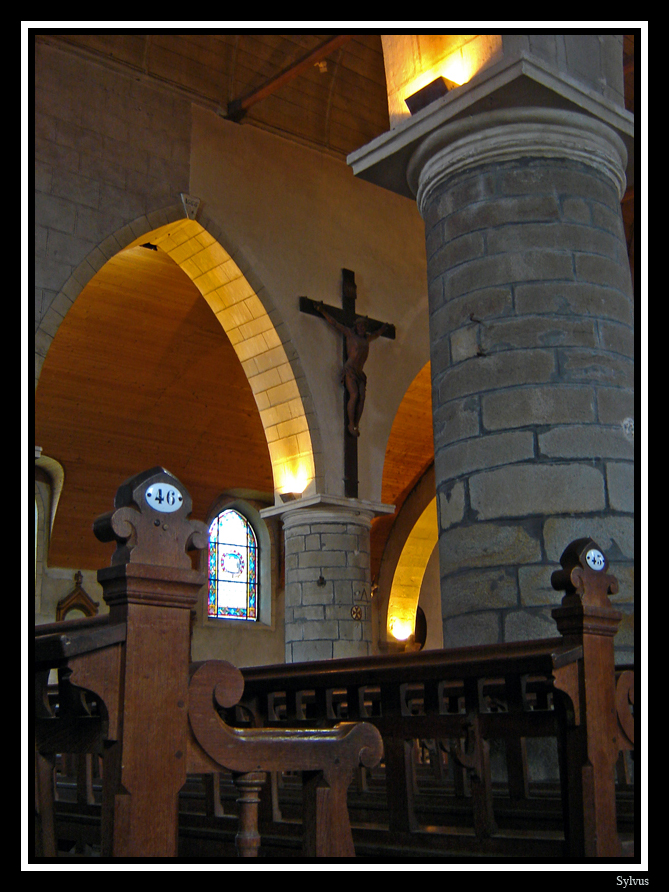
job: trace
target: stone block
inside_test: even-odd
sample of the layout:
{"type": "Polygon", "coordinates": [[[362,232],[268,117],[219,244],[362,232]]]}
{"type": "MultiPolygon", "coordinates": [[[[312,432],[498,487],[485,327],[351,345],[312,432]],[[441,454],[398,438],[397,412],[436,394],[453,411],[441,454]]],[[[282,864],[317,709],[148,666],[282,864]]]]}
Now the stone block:
{"type": "Polygon", "coordinates": [[[610,509],[616,511],[633,513],[635,505],[634,500],[634,466],[632,462],[612,462],[606,464],[606,474],[610,509]]]}
{"type": "MultiPolygon", "coordinates": [[[[520,352],[506,351],[487,356],[476,357],[448,370],[438,379],[436,404],[439,405],[465,396],[512,386],[551,383],[557,369],[553,349],[534,349],[520,352]]],[[[433,380],[436,380],[435,358],[433,357],[433,380]]]]}
{"type": "Polygon", "coordinates": [[[450,338],[451,364],[455,364],[477,355],[480,349],[479,344],[478,325],[472,324],[453,332],[450,338]]]}
{"type": "Polygon", "coordinates": [[[452,444],[435,452],[435,461],[439,479],[450,480],[483,469],[524,461],[534,457],[534,434],[530,431],[510,431],[501,433],[490,434],[452,444]]]}
{"type": "Polygon", "coordinates": [[[314,582],[306,582],[302,583],[302,606],[326,605],[334,603],[334,596],[333,583],[326,581],[325,585],[321,586],[314,582]]]}
{"type": "MultiPolygon", "coordinates": [[[[557,204],[566,196],[575,196],[607,205],[612,208],[619,207],[618,197],[611,181],[597,173],[594,168],[583,166],[577,162],[562,162],[556,164],[549,160],[529,161],[523,165],[513,166],[501,171],[498,177],[498,189],[500,194],[533,197],[533,193],[543,190],[548,193],[545,197],[554,196],[557,204]]],[[[537,195],[539,199],[545,196],[537,195]]]]}
{"type": "Polygon", "coordinates": [[[453,575],[444,580],[441,592],[442,614],[443,618],[467,614],[485,609],[506,609],[516,607],[518,603],[518,588],[516,580],[516,572],[514,568],[503,568],[499,569],[470,571],[453,575]]]}
{"type": "MultiPolygon", "coordinates": [[[[452,270],[447,271],[444,286],[444,295],[447,300],[478,289],[516,283],[521,283],[531,280],[573,280],[572,255],[567,252],[547,250],[528,250],[515,253],[489,256],[464,263],[452,270]]],[[[602,284],[612,284],[607,281],[602,284]]]]}
{"type": "Polygon", "coordinates": [[[325,614],[326,608],[320,604],[316,606],[305,607],[303,606],[294,608],[292,612],[293,616],[293,622],[299,623],[323,620],[328,618],[325,614]]]}
{"type": "Polygon", "coordinates": [[[286,537],[285,540],[285,555],[291,555],[305,551],[306,547],[304,536],[291,535],[290,538],[286,537]]]}
{"type": "Polygon", "coordinates": [[[325,660],[333,659],[333,642],[325,640],[310,640],[292,643],[289,662],[307,662],[325,660]]]}
{"type": "Polygon", "coordinates": [[[347,622],[351,622],[352,593],[347,602],[342,603],[335,597],[335,604],[327,605],[324,607],[325,614],[324,618],[328,620],[334,620],[347,622]]]}
{"type": "Polygon", "coordinates": [[[34,141],[34,148],[35,160],[49,166],[54,169],[66,169],[74,171],[78,171],[80,164],[80,157],[79,153],[76,149],[65,146],[61,146],[49,140],[38,137],[34,141]]]}
{"type": "Polygon", "coordinates": [[[631,290],[631,274],[629,264],[616,261],[604,256],[584,253],[574,255],[575,270],[577,279],[616,289],[625,294],[629,294],[631,290]]]}
{"type": "Polygon", "coordinates": [[[478,567],[497,567],[539,562],[542,558],[540,543],[536,537],[530,534],[524,525],[480,522],[452,528],[441,533],[439,540],[440,568],[442,579],[442,592],[445,584],[444,577],[456,571],[478,567]]]}
{"type": "Polygon", "coordinates": [[[341,551],[350,552],[359,547],[359,540],[358,536],[352,534],[334,533],[320,535],[322,550],[329,551],[341,551]]]}
{"type": "Polygon", "coordinates": [[[35,218],[40,220],[40,224],[50,230],[54,230],[58,232],[72,234],[74,230],[76,221],[76,206],[73,202],[66,199],[47,195],[43,193],[35,193],[35,218]]]}
{"type": "Polygon", "coordinates": [[[597,543],[611,561],[623,560],[628,561],[634,559],[634,518],[611,515],[596,517],[551,517],[544,522],[543,535],[547,560],[559,563],[560,556],[570,542],[580,538],[590,537],[597,543]]]}
{"type": "Polygon", "coordinates": [[[539,454],[553,458],[559,457],[568,458],[633,458],[634,445],[625,438],[622,428],[609,428],[593,424],[586,425],[561,425],[538,436],[539,454]]]}
{"type": "Polygon", "coordinates": [[[485,246],[482,232],[469,232],[448,241],[442,230],[442,239],[444,243],[434,252],[429,260],[431,267],[441,270],[452,270],[459,265],[470,260],[483,256],[485,252],[485,246]]]}
{"type": "Polygon", "coordinates": [[[439,191],[436,200],[431,203],[426,218],[426,225],[430,220],[441,221],[462,209],[480,202],[485,202],[495,197],[496,193],[495,171],[477,172],[473,173],[469,171],[462,176],[464,177],[451,182],[448,188],[439,191]]]}
{"type": "Polygon", "coordinates": [[[461,400],[454,400],[435,408],[433,412],[433,422],[436,441],[443,445],[462,439],[478,436],[480,432],[479,413],[479,399],[477,395],[461,400]]]}
{"type": "Polygon", "coordinates": [[[443,624],[443,645],[445,649],[485,644],[496,644],[500,642],[500,618],[497,611],[470,614],[445,620],[443,624]]]}
{"type": "Polygon", "coordinates": [[[286,643],[300,641],[303,639],[303,623],[290,623],[286,621],[284,629],[284,638],[286,643]]]}
{"type": "Polygon", "coordinates": [[[363,641],[364,616],[362,621],[353,621],[350,617],[350,611],[349,614],[349,621],[343,621],[339,622],[339,641],[363,641]]]}
{"type": "Polygon", "coordinates": [[[566,251],[589,252],[606,256],[620,263],[627,258],[626,245],[612,233],[589,225],[555,221],[548,223],[528,223],[520,225],[505,225],[487,233],[487,254],[491,255],[504,252],[513,252],[543,248],[566,251]]]}
{"type": "Polygon", "coordinates": [[[315,567],[341,567],[346,566],[346,552],[328,552],[326,557],[325,553],[319,550],[314,552],[303,552],[298,555],[298,567],[302,568],[315,567]]]}
{"type": "Polygon", "coordinates": [[[439,526],[441,530],[445,530],[462,520],[464,516],[465,504],[465,490],[463,482],[457,482],[450,487],[439,492],[439,526]]]}
{"type": "Polygon", "coordinates": [[[633,325],[633,308],[629,296],[617,290],[592,283],[580,282],[558,282],[549,284],[541,282],[519,284],[514,288],[516,312],[520,315],[535,313],[548,313],[563,316],[574,314],[579,315],[613,319],[629,325],[633,325]]]}
{"type": "Polygon", "coordinates": [[[445,243],[464,235],[478,231],[492,230],[509,224],[547,222],[560,220],[560,207],[557,197],[551,194],[510,196],[496,197],[492,200],[473,203],[443,220],[443,235],[445,243]]]}
{"type": "Polygon", "coordinates": [[[484,395],[481,400],[483,427],[488,430],[521,427],[530,425],[561,424],[572,422],[590,422],[595,420],[594,393],[592,388],[587,386],[567,386],[548,385],[536,387],[517,387],[484,395]]]}
{"type": "Polygon", "coordinates": [[[565,319],[541,315],[509,319],[488,323],[481,327],[481,342],[484,352],[491,353],[500,350],[555,346],[584,346],[593,348],[598,346],[598,335],[595,320],[580,318],[565,319]]]}
{"type": "Polygon", "coordinates": [[[562,210],[562,219],[587,224],[592,223],[592,214],[590,202],[578,197],[564,197],[561,202],[562,210]]]}
{"type": "Polygon", "coordinates": [[[617,354],[609,353],[599,350],[590,350],[575,347],[559,349],[558,358],[561,379],[567,382],[576,383],[590,383],[600,385],[623,387],[633,387],[634,381],[634,364],[632,360],[617,354]]]}
{"type": "Polygon", "coordinates": [[[509,315],[513,313],[513,299],[511,287],[499,287],[480,290],[472,293],[453,298],[438,309],[431,307],[430,327],[431,339],[433,344],[437,343],[452,332],[470,321],[472,316],[484,323],[492,319],[509,315]]]}
{"type": "Polygon", "coordinates": [[[346,553],[346,563],[347,567],[352,568],[366,569],[370,567],[370,554],[366,551],[355,551],[346,553]]]}
{"type": "Polygon", "coordinates": [[[370,644],[368,640],[355,641],[347,640],[339,640],[332,643],[333,659],[360,657],[370,656],[370,644]]]}
{"type": "Polygon", "coordinates": [[[554,564],[542,565],[529,565],[518,568],[518,581],[520,593],[520,602],[522,606],[536,607],[541,606],[558,606],[564,594],[553,589],[551,582],[552,573],[560,567],[554,564]]]}
{"type": "Polygon", "coordinates": [[[89,254],[93,247],[93,243],[87,239],[79,238],[73,235],[54,231],[49,233],[47,252],[47,257],[57,263],[74,267],[78,266],[89,254]]]}
{"type": "Polygon", "coordinates": [[[302,636],[304,640],[324,639],[333,640],[338,639],[339,635],[339,624],[333,620],[316,620],[302,623],[302,636]]]}
{"type": "Polygon", "coordinates": [[[551,615],[549,610],[517,610],[505,614],[503,621],[503,629],[504,641],[521,641],[557,637],[558,633],[555,622],[551,615]]]}
{"type": "Polygon", "coordinates": [[[605,510],[604,480],[601,471],[588,465],[574,463],[568,464],[516,464],[475,475],[469,481],[471,507],[483,521],[503,517],[516,517],[578,513],[605,510]]]}
{"type": "Polygon", "coordinates": [[[600,346],[609,351],[622,354],[633,359],[635,347],[634,331],[632,327],[617,323],[606,321],[602,321],[598,324],[600,339],[600,346]]]}
{"type": "Polygon", "coordinates": [[[285,603],[287,607],[296,607],[300,606],[302,602],[301,589],[301,583],[287,583],[285,587],[285,603]]]}
{"type": "Polygon", "coordinates": [[[625,241],[625,232],[619,203],[613,207],[603,203],[593,202],[591,206],[592,208],[592,221],[594,225],[610,232],[619,238],[620,240],[625,241]]]}

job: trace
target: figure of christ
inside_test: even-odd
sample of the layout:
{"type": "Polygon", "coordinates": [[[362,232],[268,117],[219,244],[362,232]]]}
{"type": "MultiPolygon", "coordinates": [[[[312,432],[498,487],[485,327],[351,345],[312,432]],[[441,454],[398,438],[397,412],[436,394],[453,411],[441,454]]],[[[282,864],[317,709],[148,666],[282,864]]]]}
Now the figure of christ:
{"type": "Polygon", "coordinates": [[[322,301],[315,304],[316,308],[331,326],[344,336],[346,348],[346,361],[341,374],[341,380],[348,393],[347,409],[348,431],[357,438],[360,434],[359,425],[364,406],[366,391],[366,383],[367,379],[363,369],[369,353],[369,343],[383,334],[389,326],[385,323],[374,332],[368,332],[366,320],[362,318],[357,319],[353,326],[349,327],[335,320],[327,311],[322,301]]]}

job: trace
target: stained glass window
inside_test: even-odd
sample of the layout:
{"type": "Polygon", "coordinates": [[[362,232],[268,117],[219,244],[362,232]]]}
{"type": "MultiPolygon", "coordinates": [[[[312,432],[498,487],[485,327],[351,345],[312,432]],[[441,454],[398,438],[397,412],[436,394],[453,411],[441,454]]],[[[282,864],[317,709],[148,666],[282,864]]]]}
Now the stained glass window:
{"type": "Polygon", "coordinates": [[[209,529],[209,568],[208,617],[248,620],[256,621],[258,617],[258,550],[256,537],[250,523],[235,509],[226,509],[215,518],[209,529]]]}

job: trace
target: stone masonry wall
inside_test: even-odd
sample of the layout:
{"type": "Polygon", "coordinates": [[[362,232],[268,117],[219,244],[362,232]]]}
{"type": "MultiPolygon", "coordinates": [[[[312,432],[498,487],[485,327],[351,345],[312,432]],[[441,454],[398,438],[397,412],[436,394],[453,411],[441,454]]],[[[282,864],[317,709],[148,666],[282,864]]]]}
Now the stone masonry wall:
{"type": "Polygon", "coordinates": [[[43,358],[60,322],[81,289],[110,256],[124,246],[115,241],[105,255],[104,242],[129,223],[179,202],[179,192],[188,192],[191,119],[190,102],[165,91],[150,87],[138,80],[38,42],[35,57],[35,217],[40,221],[35,230],[35,314],[37,355],[43,358]],[[76,270],[78,280],[71,279],[76,270]]]}
{"type": "Polygon", "coordinates": [[[633,645],[633,310],[630,275],[619,202],[611,182],[591,168],[573,161],[529,160],[471,170],[442,183],[425,214],[430,301],[436,474],[438,483],[444,646],[551,636],[556,633],[550,610],[560,599],[550,586],[550,575],[567,543],[590,534],[608,555],[620,582],[620,594],[611,600],[626,614],[616,642],[622,651],[633,645]]]}
{"type": "Polygon", "coordinates": [[[303,516],[285,523],[285,621],[286,663],[370,655],[372,636],[370,590],[370,524],[319,517],[309,520],[307,512],[302,512],[303,516]]]}

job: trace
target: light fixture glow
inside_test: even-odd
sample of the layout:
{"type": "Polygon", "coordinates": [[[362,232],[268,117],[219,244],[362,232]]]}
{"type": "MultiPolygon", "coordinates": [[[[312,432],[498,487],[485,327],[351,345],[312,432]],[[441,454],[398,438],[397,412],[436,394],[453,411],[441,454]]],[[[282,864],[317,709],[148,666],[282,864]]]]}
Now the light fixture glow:
{"type": "Polygon", "coordinates": [[[406,620],[398,617],[391,617],[389,621],[389,630],[394,638],[400,641],[404,641],[409,638],[413,631],[413,624],[406,620]]]}
{"type": "Polygon", "coordinates": [[[284,495],[291,495],[295,498],[300,496],[306,488],[309,481],[309,476],[305,467],[300,463],[295,470],[286,466],[284,471],[282,484],[279,489],[279,492],[285,502],[284,495]]]}

